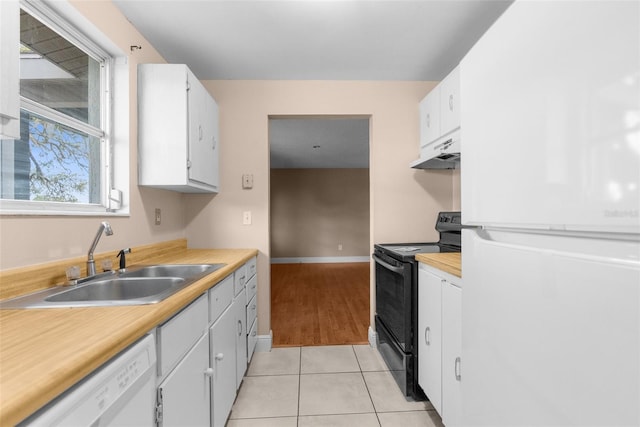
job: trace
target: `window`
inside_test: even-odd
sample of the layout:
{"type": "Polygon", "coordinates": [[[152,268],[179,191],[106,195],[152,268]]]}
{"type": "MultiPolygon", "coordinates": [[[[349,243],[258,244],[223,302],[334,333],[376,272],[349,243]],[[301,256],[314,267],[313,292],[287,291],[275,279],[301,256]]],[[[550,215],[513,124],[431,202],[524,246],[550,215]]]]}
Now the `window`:
{"type": "Polygon", "coordinates": [[[121,209],[121,193],[116,190],[113,173],[114,143],[111,135],[113,67],[115,59],[83,35],[41,2],[22,1],[20,13],[20,139],[3,139],[0,144],[0,196],[3,212],[36,213],[98,213],[121,209]]]}

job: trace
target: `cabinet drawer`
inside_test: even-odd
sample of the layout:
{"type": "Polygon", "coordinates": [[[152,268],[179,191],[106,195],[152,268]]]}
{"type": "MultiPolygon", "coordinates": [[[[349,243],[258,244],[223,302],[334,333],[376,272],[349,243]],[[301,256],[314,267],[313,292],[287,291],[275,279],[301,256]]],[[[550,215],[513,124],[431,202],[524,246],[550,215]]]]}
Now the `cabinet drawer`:
{"type": "Polygon", "coordinates": [[[249,331],[247,338],[247,346],[248,344],[247,350],[248,362],[250,362],[255,349],[255,348],[257,341],[257,320],[255,320],[250,330],[249,331]]]}
{"type": "Polygon", "coordinates": [[[157,328],[158,360],[158,375],[161,377],[167,374],[207,330],[208,320],[207,297],[206,293],[165,323],[157,328]]]}
{"type": "Polygon", "coordinates": [[[234,277],[233,274],[227,277],[222,281],[209,290],[209,323],[213,323],[224,311],[229,306],[233,300],[234,294],[234,277]]]}
{"type": "Polygon", "coordinates": [[[247,267],[246,263],[238,268],[234,273],[234,294],[237,295],[244,289],[246,283],[247,277],[247,267]]]}
{"type": "Polygon", "coordinates": [[[257,257],[253,257],[245,264],[247,269],[247,278],[249,279],[256,275],[257,267],[257,257]]]}
{"type": "Polygon", "coordinates": [[[247,305],[246,310],[246,324],[248,325],[252,325],[254,320],[256,319],[257,313],[257,299],[255,295],[254,296],[247,305]]]}
{"type": "Polygon", "coordinates": [[[257,276],[254,275],[249,281],[246,286],[247,290],[247,302],[251,300],[257,293],[257,276]]]}

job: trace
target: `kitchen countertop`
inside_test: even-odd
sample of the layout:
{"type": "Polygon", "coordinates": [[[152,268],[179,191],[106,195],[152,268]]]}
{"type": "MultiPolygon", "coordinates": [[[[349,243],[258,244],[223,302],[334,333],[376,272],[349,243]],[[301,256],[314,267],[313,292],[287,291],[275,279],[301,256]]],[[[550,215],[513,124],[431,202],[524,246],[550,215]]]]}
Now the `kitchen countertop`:
{"type": "Polygon", "coordinates": [[[460,278],[462,277],[461,268],[461,253],[427,253],[423,254],[416,254],[416,260],[439,269],[460,278]]]}
{"type": "Polygon", "coordinates": [[[148,305],[111,307],[24,309],[0,310],[0,425],[15,425],[73,385],[194,300],[245,262],[259,252],[254,249],[185,249],[181,252],[160,255],[152,259],[145,260],[145,264],[178,263],[192,264],[199,263],[223,263],[227,265],[159,303],[148,305]]]}

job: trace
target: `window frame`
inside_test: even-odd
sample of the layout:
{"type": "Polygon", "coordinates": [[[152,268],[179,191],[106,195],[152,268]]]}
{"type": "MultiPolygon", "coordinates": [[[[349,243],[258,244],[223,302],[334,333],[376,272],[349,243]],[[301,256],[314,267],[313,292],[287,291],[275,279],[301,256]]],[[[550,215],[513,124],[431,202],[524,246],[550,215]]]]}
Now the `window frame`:
{"type": "Polygon", "coordinates": [[[96,203],[83,203],[0,199],[0,215],[61,215],[92,216],[129,215],[128,195],[129,171],[128,141],[122,141],[123,130],[128,128],[128,117],[122,113],[117,113],[116,108],[123,109],[125,102],[128,106],[128,62],[126,56],[91,23],[66,1],[47,2],[32,0],[19,0],[19,7],[36,18],[100,64],[100,129],[20,95],[20,108],[93,136],[100,140],[100,201],[96,203]],[[116,129],[114,117],[121,121],[126,118],[126,123],[120,123],[116,129]],[[116,134],[122,135],[116,140],[116,134]],[[117,190],[117,183],[121,188],[117,190]]]}

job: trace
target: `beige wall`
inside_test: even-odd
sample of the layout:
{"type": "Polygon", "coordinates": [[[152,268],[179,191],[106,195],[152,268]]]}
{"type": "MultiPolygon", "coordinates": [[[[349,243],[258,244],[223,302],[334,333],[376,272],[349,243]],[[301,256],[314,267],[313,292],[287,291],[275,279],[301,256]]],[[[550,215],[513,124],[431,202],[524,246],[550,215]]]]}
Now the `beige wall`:
{"type": "Polygon", "coordinates": [[[270,181],[271,251],[271,258],[369,256],[369,169],[271,169],[270,181]],[[342,250],[338,250],[338,245],[342,245],[342,250]]]}
{"type": "Polygon", "coordinates": [[[260,250],[258,269],[260,275],[258,297],[259,334],[267,334],[270,329],[270,299],[269,175],[268,116],[307,115],[353,115],[370,117],[370,216],[369,252],[374,242],[433,240],[438,238],[434,228],[437,211],[453,209],[455,203],[453,193],[455,172],[414,170],[407,165],[418,157],[418,102],[435,86],[434,82],[322,81],[204,81],[205,85],[220,105],[221,141],[221,163],[220,167],[221,193],[215,197],[191,195],[186,197],[186,236],[191,247],[252,247],[260,250]],[[241,178],[246,172],[254,175],[254,188],[249,190],[242,189],[241,178]],[[242,211],[252,211],[252,225],[242,225],[242,211]]]}
{"type": "Polygon", "coordinates": [[[0,216],[0,269],[5,269],[85,255],[101,221],[108,220],[111,224],[114,232],[113,236],[102,238],[95,252],[115,251],[125,247],[157,242],[185,237],[185,215],[181,195],[173,192],[137,187],[137,132],[136,71],[138,63],[153,62],[165,62],[157,52],[121,14],[110,1],[72,1],[73,5],[121,49],[126,54],[130,72],[130,102],[129,111],[130,127],[127,141],[130,145],[130,215],[126,217],[96,217],[0,216]],[[159,227],[153,224],[155,207],[162,208],[162,223],[159,227]],[[129,45],[141,45],[142,49],[132,53],[129,45]]]}
{"type": "MultiPolygon", "coordinates": [[[[114,41],[127,56],[130,70],[130,165],[131,215],[124,217],[110,218],[115,234],[100,241],[97,252],[185,237],[191,247],[250,247],[259,249],[259,334],[267,334],[270,328],[269,229],[269,170],[268,115],[351,115],[370,116],[370,249],[373,242],[432,240],[437,237],[433,227],[437,212],[459,206],[459,197],[453,195],[455,172],[412,170],[407,165],[418,156],[418,102],[435,86],[434,82],[312,81],[203,81],[220,105],[221,141],[221,193],[217,195],[186,195],[160,190],[144,189],[137,186],[137,168],[136,137],[137,133],[136,70],[137,63],[164,62],[162,58],[109,1],[84,1],[73,0],[72,4],[114,41]],[[246,191],[241,188],[242,173],[254,174],[254,188],[246,191]],[[156,207],[162,208],[163,223],[158,227],[153,224],[153,212],[156,207]],[[253,225],[242,225],[242,213],[245,209],[253,212],[253,225]],[[143,49],[130,52],[130,45],[141,45],[143,49]]],[[[4,217],[0,217],[0,270],[85,254],[102,217],[4,217]]]]}

